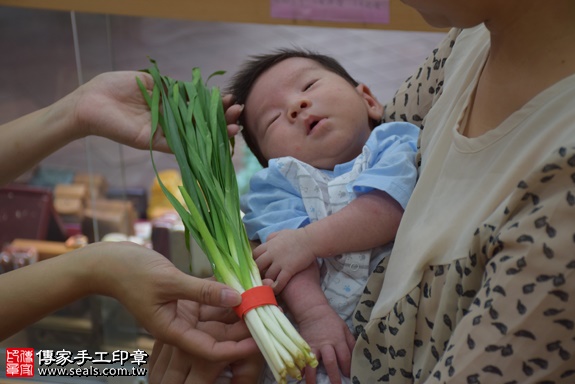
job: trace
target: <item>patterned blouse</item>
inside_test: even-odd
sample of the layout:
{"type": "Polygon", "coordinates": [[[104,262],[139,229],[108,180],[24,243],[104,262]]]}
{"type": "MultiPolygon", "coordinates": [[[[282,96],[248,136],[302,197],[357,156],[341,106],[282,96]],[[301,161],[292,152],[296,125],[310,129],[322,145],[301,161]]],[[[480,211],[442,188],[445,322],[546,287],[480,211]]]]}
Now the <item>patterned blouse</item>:
{"type": "MultiPolygon", "coordinates": [[[[575,383],[575,111],[575,74],[533,100],[550,104],[565,117],[550,134],[552,143],[541,142],[541,147],[551,146],[531,166],[518,182],[514,183],[501,203],[482,222],[478,222],[466,252],[449,262],[428,264],[422,273],[419,283],[395,303],[390,311],[382,316],[371,316],[377,304],[390,259],[386,258],[371,275],[354,316],[356,330],[359,336],[353,355],[351,379],[353,383],[575,383]]],[[[446,63],[463,31],[453,29],[413,77],[408,78],[386,111],[383,121],[408,121],[425,129],[427,112],[442,98],[446,63]]],[[[422,147],[422,167],[426,166],[426,152],[422,147]]],[[[516,132],[525,127],[519,124],[516,132]]],[[[395,254],[391,257],[409,257],[395,254]]]]}

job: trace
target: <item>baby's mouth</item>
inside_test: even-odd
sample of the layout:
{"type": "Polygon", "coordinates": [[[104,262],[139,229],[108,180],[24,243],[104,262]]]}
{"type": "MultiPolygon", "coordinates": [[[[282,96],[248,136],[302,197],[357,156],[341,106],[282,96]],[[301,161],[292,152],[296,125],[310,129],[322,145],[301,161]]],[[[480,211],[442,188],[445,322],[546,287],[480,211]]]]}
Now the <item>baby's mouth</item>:
{"type": "Polygon", "coordinates": [[[309,119],[308,128],[308,135],[312,134],[313,133],[315,128],[322,122],[323,118],[316,117],[309,119]]]}
{"type": "Polygon", "coordinates": [[[311,132],[318,123],[320,121],[315,121],[311,122],[309,129],[310,134],[311,132]]]}

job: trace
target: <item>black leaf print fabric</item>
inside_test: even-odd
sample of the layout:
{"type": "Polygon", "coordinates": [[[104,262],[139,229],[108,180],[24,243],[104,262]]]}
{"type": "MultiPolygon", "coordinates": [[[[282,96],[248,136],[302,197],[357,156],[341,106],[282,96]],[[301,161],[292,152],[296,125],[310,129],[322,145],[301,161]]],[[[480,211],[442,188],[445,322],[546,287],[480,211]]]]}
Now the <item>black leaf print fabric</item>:
{"type": "MultiPolygon", "coordinates": [[[[369,359],[373,375],[363,375],[360,370],[352,371],[354,384],[379,382],[400,383],[570,383],[575,382],[575,209],[572,204],[575,188],[575,147],[561,147],[549,156],[546,164],[519,183],[500,211],[487,218],[474,233],[474,242],[467,253],[450,264],[430,266],[417,287],[395,305],[394,310],[382,318],[369,320],[371,308],[361,304],[356,309],[364,315],[357,325],[363,330],[357,342],[369,359]],[[436,309],[421,313],[422,309],[436,309]]],[[[368,282],[370,294],[363,298],[362,303],[375,301],[387,268],[386,259],[368,282]]]]}

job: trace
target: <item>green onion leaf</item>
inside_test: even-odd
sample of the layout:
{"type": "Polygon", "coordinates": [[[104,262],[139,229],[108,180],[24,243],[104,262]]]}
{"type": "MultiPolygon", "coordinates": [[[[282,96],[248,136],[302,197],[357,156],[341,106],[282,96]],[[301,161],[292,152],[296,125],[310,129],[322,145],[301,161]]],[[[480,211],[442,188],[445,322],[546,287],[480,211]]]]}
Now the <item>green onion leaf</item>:
{"type": "MultiPolygon", "coordinates": [[[[145,71],[153,77],[154,85],[151,97],[140,79],[136,78],[140,90],[151,111],[151,129],[150,150],[153,169],[162,190],[182,220],[185,227],[186,245],[190,248],[190,236],[194,238],[208,258],[217,279],[242,293],[252,287],[262,285],[261,277],[252,255],[249,240],[241,218],[237,180],[232,160],[234,140],[228,137],[221,95],[216,87],[209,89],[202,80],[200,68],[193,68],[191,81],[179,81],[161,75],[156,62],[150,58],[152,66],[145,71]],[[178,163],[183,185],[179,187],[183,200],[183,204],[168,190],[160,178],[153,157],[153,138],[159,126],[178,163]]],[[[288,375],[301,380],[300,370],[307,365],[317,367],[317,362],[309,346],[301,337],[283,313],[276,306],[266,305],[248,311],[244,316],[244,320],[278,382],[285,383],[288,375]]],[[[220,71],[209,76],[220,75],[225,72],[220,71]]]]}

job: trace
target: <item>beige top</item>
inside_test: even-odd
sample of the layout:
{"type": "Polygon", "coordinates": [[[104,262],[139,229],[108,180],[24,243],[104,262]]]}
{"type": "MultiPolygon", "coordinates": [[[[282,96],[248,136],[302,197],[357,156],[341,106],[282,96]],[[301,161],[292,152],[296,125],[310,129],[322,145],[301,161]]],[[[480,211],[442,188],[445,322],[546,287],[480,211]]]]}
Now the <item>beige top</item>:
{"type": "Polygon", "coordinates": [[[441,382],[482,383],[508,382],[527,383],[548,380],[559,382],[568,377],[575,381],[575,319],[575,182],[575,100],[575,75],[566,78],[540,93],[495,129],[477,138],[466,138],[458,132],[487,55],[490,40],[487,30],[481,26],[460,32],[454,30],[417,75],[409,79],[387,111],[386,120],[405,119],[416,121],[425,127],[421,137],[421,169],[420,178],[405,212],[392,254],[371,276],[355,317],[360,335],[353,355],[352,381],[358,383],[392,382],[397,383],[441,382]]]}

